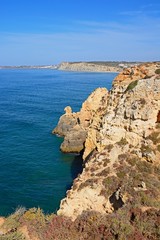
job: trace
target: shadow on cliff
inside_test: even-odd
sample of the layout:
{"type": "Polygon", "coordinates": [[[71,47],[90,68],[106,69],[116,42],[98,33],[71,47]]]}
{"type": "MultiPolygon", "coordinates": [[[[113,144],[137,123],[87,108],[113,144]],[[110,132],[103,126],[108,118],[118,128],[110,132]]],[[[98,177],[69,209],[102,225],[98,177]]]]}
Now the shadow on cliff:
{"type": "MultiPolygon", "coordinates": [[[[82,173],[83,169],[83,163],[82,154],[78,154],[80,155],[75,155],[75,156],[72,162],[71,167],[71,172],[72,182],[78,175],[78,174],[82,173]]],[[[70,189],[71,189],[71,187],[73,183],[66,185],[66,191],[70,189]]]]}

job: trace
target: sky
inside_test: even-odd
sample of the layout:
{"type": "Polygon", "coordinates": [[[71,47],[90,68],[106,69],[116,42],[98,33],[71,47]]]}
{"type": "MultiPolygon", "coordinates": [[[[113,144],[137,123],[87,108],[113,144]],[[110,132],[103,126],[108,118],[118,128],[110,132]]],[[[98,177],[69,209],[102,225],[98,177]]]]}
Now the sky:
{"type": "Polygon", "coordinates": [[[57,64],[63,61],[156,61],[160,61],[160,0],[68,0],[0,0],[0,65],[46,65],[57,64]]]}

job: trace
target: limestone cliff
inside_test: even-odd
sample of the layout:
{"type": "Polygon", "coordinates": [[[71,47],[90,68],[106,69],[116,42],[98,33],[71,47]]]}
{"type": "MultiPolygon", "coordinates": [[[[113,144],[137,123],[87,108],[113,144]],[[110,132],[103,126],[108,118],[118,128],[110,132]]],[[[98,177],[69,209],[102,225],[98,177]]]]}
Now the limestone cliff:
{"type": "MultiPolygon", "coordinates": [[[[69,137],[65,137],[64,145],[67,145],[67,153],[71,147],[72,152],[72,136],[74,142],[82,140],[80,151],[84,151],[83,155],[85,166],[81,175],[76,178],[71,189],[67,193],[66,198],[62,200],[58,214],[68,216],[75,220],[84,211],[93,210],[104,214],[108,214],[122,207],[131,205],[132,207],[137,204],[142,209],[152,208],[157,209],[160,207],[160,187],[159,170],[160,148],[160,77],[159,73],[160,63],[150,63],[126,69],[114,79],[112,89],[108,92],[104,88],[102,92],[98,88],[83,105],[80,113],[72,113],[69,109],[62,118],[68,118],[70,115],[69,123],[65,129],[68,127],[69,137]],[[100,96],[98,99],[96,93],[101,92],[100,96]],[[84,131],[81,138],[81,131],[84,131]]],[[[58,126],[61,126],[61,118],[58,126]]]]}
{"type": "Polygon", "coordinates": [[[72,110],[70,106],[68,106],[63,110],[65,110],[65,114],[61,116],[57,126],[56,127],[53,131],[53,133],[57,134],[64,137],[64,140],[60,148],[64,152],[73,152],[77,153],[81,152],[84,148],[84,143],[85,143],[89,127],[93,124],[92,120],[97,118],[98,115],[98,124],[100,120],[100,113],[102,110],[102,106],[103,102],[107,100],[108,93],[107,89],[103,88],[97,88],[88,98],[83,104],[81,109],[80,112],[74,113],[72,113],[72,110]]]}
{"type": "Polygon", "coordinates": [[[58,214],[44,214],[40,208],[32,208],[27,210],[23,207],[17,208],[15,212],[5,218],[0,218],[0,239],[5,240],[11,239],[22,240],[49,240],[53,239],[58,240],[110,240],[160,240],[160,234],[160,133],[160,63],[152,63],[126,69],[115,78],[112,89],[108,92],[105,88],[99,88],[93,92],[83,104],[81,110],[77,113],[72,113],[72,109],[69,106],[65,108],[65,114],[61,117],[57,126],[54,130],[54,133],[64,136],[64,142],[61,147],[63,151],[79,152],[83,151],[84,167],[83,172],[74,181],[72,187],[67,193],[66,198],[62,200],[58,214]]]}
{"type": "Polygon", "coordinates": [[[121,72],[123,69],[124,68],[138,64],[135,62],[107,62],[103,61],[105,62],[62,62],[58,67],[59,70],[76,71],[96,72],[121,72]]]}

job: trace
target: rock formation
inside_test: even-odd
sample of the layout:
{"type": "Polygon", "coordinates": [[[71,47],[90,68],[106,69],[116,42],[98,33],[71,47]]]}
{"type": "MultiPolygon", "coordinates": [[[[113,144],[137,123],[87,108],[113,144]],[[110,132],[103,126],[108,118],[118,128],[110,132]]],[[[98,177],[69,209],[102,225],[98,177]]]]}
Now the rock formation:
{"type": "Polygon", "coordinates": [[[160,75],[155,73],[160,67],[160,63],[149,63],[126,69],[114,79],[112,88],[109,92],[104,89],[98,89],[93,92],[83,105],[80,113],[72,113],[70,109],[61,118],[54,132],[64,136],[64,142],[61,147],[62,151],[73,152],[76,141],[78,145],[76,153],[83,150],[84,167],[83,171],[74,181],[72,188],[67,193],[66,198],[62,200],[58,214],[71,217],[74,220],[85,211],[92,210],[99,212],[102,214],[108,214],[117,210],[123,206],[138,205],[142,208],[151,208],[158,209],[160,206],[160,187],[159,170],[160,148],[160,75]]]}
{"type": "MultiPolygon", "coordinates": [[[[53,131],[53,133],[57,134],[64,137],[64,140],[60,148],[64,152],[71,152],[80,153],[84,148],[84,144],[86,140],[87,134],[89,127],[93,124],[92,120],[94,119],[94,123],[96,126],[96,120],[99,124],[100,119],[100,115],[96,113],[101,111],[102,102],[104,102],[107,97],[108,93],[107,89],[103,88],[98,88],[93,92],[83,104],[81,109],[80,112],[74,113],[72,113],[72,110],[70,106],[68,106],[63,110],[65,110],[65,114],[61,116],[57,126],[53,131]]],[[[93,137],[92,140],[94,141],[93,137]]]]}

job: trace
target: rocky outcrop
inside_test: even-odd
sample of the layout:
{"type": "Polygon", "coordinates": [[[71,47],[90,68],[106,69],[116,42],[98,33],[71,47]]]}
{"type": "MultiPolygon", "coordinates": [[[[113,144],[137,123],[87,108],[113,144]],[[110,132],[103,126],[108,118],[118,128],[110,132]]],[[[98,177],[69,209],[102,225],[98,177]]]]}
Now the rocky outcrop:
{"type": "Polygon", "coordinates": [[[98,88],[93,92],[83,104],[81,109],[80,112],[74,113],[72,113],[72,110],[70,106],[67,107],[63,110],[65,110],[65,114],[61,116],[57,126],[56,127],[53,131],[54,134],[57,134],[64,137],[64,140],[60,147],[63,152],[69,152],[80,153],[84,148],[84,144],[86,140],[87,134],[89,127],[93,124],[92,120],[94,119],[94,125],[98,116],[98,122],[99,120],[99,116],[98,112],[102,111],[101,106],[102,106],[102,102],[106,100],[108,95],[108,91],[104,88],[98,88]]]}
{"type": "MultiPolygon", "coordinates": [[[[108,214],[119,209],[123,206],[133,206],[136,204],[141,208],[156,208],[160,207],[160,180],[158,175],[160,170],[159,166],[160,152],[160,127],[159,123],[160,107],[160,75],[155,73],[160,67],[160,63],[147,63],[147,64],[134,67],[124,70],[124,72],[117,76],[113,82],[113,86],[109,93],[104,90],[104,95],[99,100],[97,107],[93,103],[92,113],[89,118],[88,125],[82,127],[86,132],[86,138],[83,143],[84,147],[84,152],[83,156],[85,165],[82,174],[75,179],[72,187],[67,193],[66,198],[62,200],[58,214],[68,216],[74,219],[85,211],[92,210],[97,211],[103,214],[108,214]]],[[[83,106],[88,106],[86,102],[83,106]]]]}

